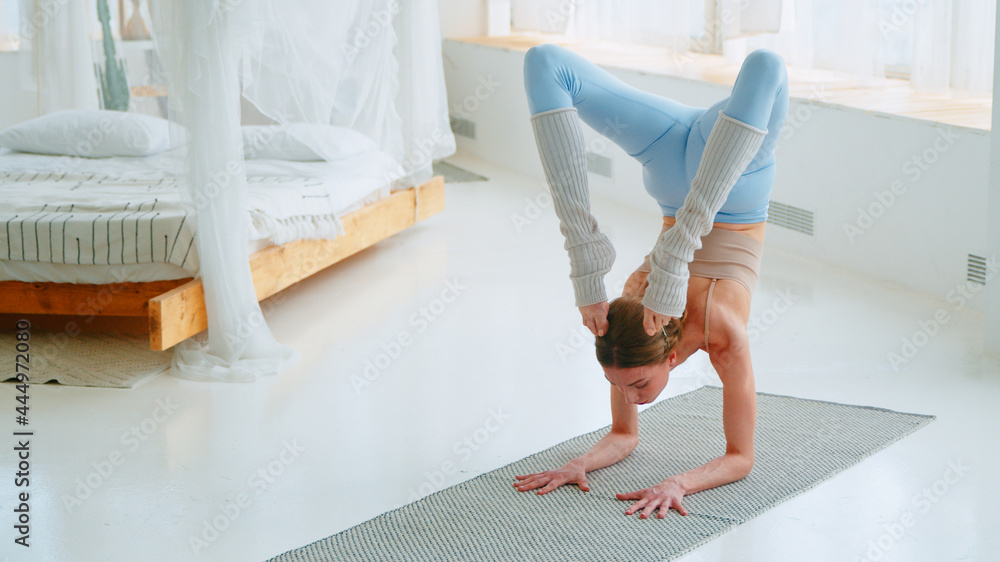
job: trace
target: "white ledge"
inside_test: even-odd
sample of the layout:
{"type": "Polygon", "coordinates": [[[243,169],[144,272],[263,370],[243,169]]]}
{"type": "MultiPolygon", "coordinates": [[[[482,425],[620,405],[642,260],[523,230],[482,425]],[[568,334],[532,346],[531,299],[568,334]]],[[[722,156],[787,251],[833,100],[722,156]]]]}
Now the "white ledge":
{"type": "MultiPolygon", "coordinates": [[[[857,77],[842,72],[789,67],[790,97],[795,100],[832,107],[851,108],[878,117],[911,119],[934,125],[957,127],[981,134],[989,132],[992,122],[992,96],[966,97],[915,92],[907,80],[882,79],[869,86],[859,85],[857,77]]],[[[739,65],[728,63],[723,56],[697,53],[676,56],[662,48],[606,42],[585,42],[559,35],[535,33],[523,33],[506,36],[454,38],[445,41],[472,44],[501,50],[525,52],[533,46],[550,43],[559,44],[604,67],[633,71],[641,74],[667,76],[697,82],[732,86],[739,71],[739,65]]]]}

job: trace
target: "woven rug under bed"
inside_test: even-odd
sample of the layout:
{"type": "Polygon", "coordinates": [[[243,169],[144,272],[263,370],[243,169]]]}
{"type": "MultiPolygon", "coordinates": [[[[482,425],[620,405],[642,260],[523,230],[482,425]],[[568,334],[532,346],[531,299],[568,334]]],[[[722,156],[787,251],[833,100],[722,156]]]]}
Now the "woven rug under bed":
{"type": "Polygon", "coordinates": [[[542,496],[513,489],[514,475],[549,470],[584,452],[607,432],[606,428],[565,441],[556,446],[434,494],[332,536],[274,558],[275,562],[360,561],[538,561],[553,562],[604,560],[662,561],[677,558],[778,504],[809,489],[934,420],[931,416],[758,393],[755,465],[751,474],[741,481],[688,496],[683,500],[689,516],[672,511],[663,519],[622,515],[630,503],[617,500],[613,494],[635,491],[655,484],[667,477],[701,465],[718,455],[726,447],[721,424],[722,396],[720,388],[709,386],[657,403],[640,414],[640,445],[629,457],[612,466],[588,474],[590,492],[582,493],[572,484],[542,496]]]}
{"type": "MultiPolygon", "coordinates": [[[[81,334],[74,336],[32,329],[29,341],[29,382],[34,385],[53,381],[61,385],[118,388],[133,388],[151,377],[169,369],[173,351],[151,351],[147,339],[119,333],[81,334]]],[[[16,381],[16,350],[15,331],[0,331],[0,381],[16,381]]]]}

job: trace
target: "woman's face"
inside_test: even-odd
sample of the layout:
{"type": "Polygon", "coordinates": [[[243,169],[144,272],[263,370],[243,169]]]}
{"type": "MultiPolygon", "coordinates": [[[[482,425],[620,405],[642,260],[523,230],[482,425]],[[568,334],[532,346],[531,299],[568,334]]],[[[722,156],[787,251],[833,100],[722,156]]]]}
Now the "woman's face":
{"type": "Polygon", "coordinates": [[[662,391],[668,382],[670,370],[676,365],[677,356],[676,351],[672,351],[666,361],[656,364],[629,368],[603,367],[607,380],[622,391],[628,404],[646,404],[652,402],[662,391]]]}

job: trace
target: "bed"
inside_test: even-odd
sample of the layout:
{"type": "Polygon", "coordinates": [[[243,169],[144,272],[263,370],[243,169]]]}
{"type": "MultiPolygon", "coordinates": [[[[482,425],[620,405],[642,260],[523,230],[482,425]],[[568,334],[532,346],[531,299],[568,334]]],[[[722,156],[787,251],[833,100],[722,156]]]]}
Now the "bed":
{"type": "MultiPolygon", "coordinates": [[[[0,132],[0,146],[19,151],[0,155],[0,323],[26,316],[65,332],[111,329],[148,332],[151,349],[174,348],[172,373],[193,380],[234,382],[275,374],[296,361],[295,347],[277,341],[262,317],[260,300],[443,209],[443,180],[432,177],[431,163],[456,151],[450,128],[436,2],[428,0],[401,3],[391,0],[309,1],[290,7],[276,0],[258,0],[233,4],[181,0],[151,5],[150,19],[156,38],[147,59],[122,71],[114,36],[105,36],[103,54],[52,32],[36,37],[38,60],[31,73],[38,92],[37,117],[0,132]],[[122,84],[148,82],[164,96],[155,116],[129,103],[122,84]],[[187,151],[182,166],[169,166],[177,151],[187,151]],[[96,67],[99,87],[96,92],[90,74],[96,67]],[[188,339],[206,328],[207,338],[188,339]]],[[[88,37],[87,19],[61,11],[45,29],[66,29],[88,37]]]]}
{"type": "MultiPolygon", "coordinates": [[[[148,332],[151,350],[165,350],[208,327],[204,301],[191,209],[183,203],[174,171],[178,154],[166,153],[148,157],[79,158],[20,153],[0,150],[0,313],[0,319],[30,317],[35,325],[52,324],[67,331],[86,328],[148,332]]],[[[390,190],[388,170],[393,160],[377,149],[337,162],[304,162],[268,159],[247,160],[249,245],[254,286],[259,301],[444,209],[443,181],[439,176],[410,188],[390,190]]]]}

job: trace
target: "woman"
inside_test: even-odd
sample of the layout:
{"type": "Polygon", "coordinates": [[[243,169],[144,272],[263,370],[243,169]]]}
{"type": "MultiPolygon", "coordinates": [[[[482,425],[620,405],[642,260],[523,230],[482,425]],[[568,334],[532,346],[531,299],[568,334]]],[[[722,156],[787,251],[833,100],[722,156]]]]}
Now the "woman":
{"type": "Polygon", "coordinates": [[[570,259],[572,284],[584,324],[595,334],[598,358],[611,385],[612,430],[586,453],[553,470],[516,477],[518,491],[536,490],[541,495],[570,482],[589,492],[585,473],[617,463],[638,446],[638,405],[652,402],[666,386],[670,370],[699,349],[705,349],[723,384],[723,422],[727,445],[725,453],[700,467],[670,477],[648,488],[615,496],[632,502],[626,513],[663,517],[671,507],[686,515],[681,499],[687,495],[742,479],[753,468],[753,439],[756,416],[756,399],[747,332],[751,298],[758,276],[769,196],[774,178],[774,147],[788,107],[787,77],[782,59],[771,51],[757,50],[745,59],[730,97],[706,109],[694,108],[633,88],[578,55],[552,44],[530,48],[524,61],[525,83],[535,136],[570,259]],[[580,118],[642,163],[645,189],[658,201],[664,214],[663,227],[651,253],[627,282],[623,297],[608,305],[602,279],[611,268],[616,253],[590,213],[585,151],[580,118]]]}

